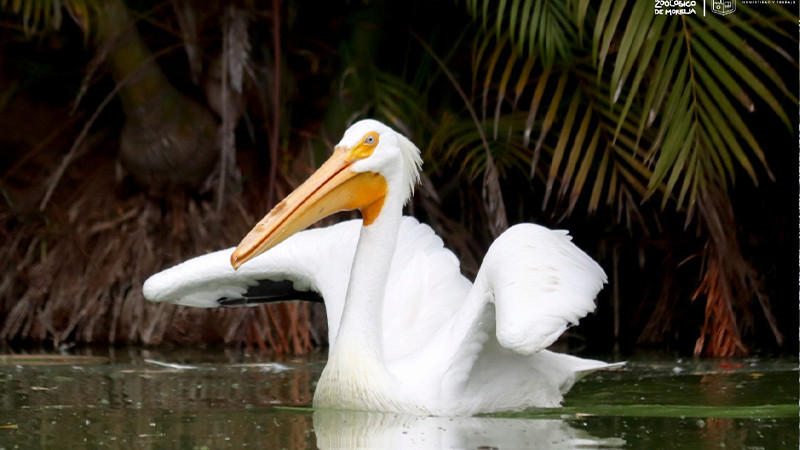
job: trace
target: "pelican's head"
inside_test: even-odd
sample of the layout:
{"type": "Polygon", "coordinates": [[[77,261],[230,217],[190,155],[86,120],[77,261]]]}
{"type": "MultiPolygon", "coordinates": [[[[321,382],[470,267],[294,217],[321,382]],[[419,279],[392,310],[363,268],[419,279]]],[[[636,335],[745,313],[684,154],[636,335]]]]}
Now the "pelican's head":
{"type": "Polygon", "coordinates": [[[300,186],[271,210],[245,237],[231,256],[231,264],[236,268],[321,219],[339,211],[359,209],[362,214],[365,227],[371,225],[381,213],[389,197],[401,205],[409,199],[418,180],[421,161],[419,149],[404,136],[378,121],[368,119],[357,122],[348,129],[328,160],[300,186]]]}

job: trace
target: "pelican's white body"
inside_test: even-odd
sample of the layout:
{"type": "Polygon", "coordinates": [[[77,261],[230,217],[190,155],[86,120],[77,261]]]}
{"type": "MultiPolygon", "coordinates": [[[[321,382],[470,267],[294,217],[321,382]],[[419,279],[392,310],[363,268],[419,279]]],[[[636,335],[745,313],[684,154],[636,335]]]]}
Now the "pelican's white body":
{"type": "MultiPolygon", "coordinates": [[[[604,279],[603,271],[585,255],[574,262],[572,252],[578,251],[565,233],[529,224],[513,226],[491,246],[474,285],[461,275],[457,259],[428,226],[410,217],[402,218],[383,308],[383,344],[386,371],[361,365],[356,351],[332,360],[336,367],[317,386],[315,405],[332,403],[343,409],[376,410],[428,415],[471,415],[481,412],[518,410],[534,406],[559,406],[562,396],[583,373],[608,366],[604,363],[542,350],[559,336],[565,327],[593,309],[593,294],[581,294],[582,302],[570,301],[569,292],[598,290],[604,279]],[[499,280],[501,293],[513,289],[529,300],[524,312],[495,306],[493,294],[487,285],[489,275],[513,279],[514,273],[503,270],[502,260],[530,252],[529,264],[536,264],[535,253],[543,254],[542,263],[551,272],[532,271],[517,282],[499,280]],[[362,399],[365,392],[396,393],[394,398],[384,394],[383,401],[362,399]],[[348,394],[336,379],[360,380],[348,394]],[[525,353],[518,353],[500,343],[496,329],[506,330],[502,342],[525,353]],[[454,353],[457,332],[467,335],[454,353]],[[525,336],[539,336],[526,348],[525,336]],[[539,293],[548,294],[549,298],[537,298],[539,293]],[[389,390],[380,384],[396,386],[389,390]],[[469,314],[473,320],[461,319],[469,314]]],[[[330,350],[334,349],[345,298],[347,277],[351,268],[361,222],[355,219],[328,227],[301,232],[234,272],[229,263],[231,248],[195,258],[151,277],[143,288],[147,299],[197,307],[218,307],[217,298],[241,295],[259,279],[293,279],[298,290],[317,289],[325,300],[329,328],[330,350]]]]}
{"type": "Polygon", "coordinates": [[[507,230],[490,247],[473,285],[461,274],[457,260],[428,226],[400,214],[416,178],[418,151],[408,140],[376,121],[361,121],[348,130],[340,146],[349,146],[367,130],[379,130],[383,150],[352,165],[354,171],[373,171],[384,176],[389,187],[382,210],[370,226],[361,226],[361,221],[351,221],[325,228],[300,232],[234,271],[228,261],[230,249],[200,257],[153,276],[143,286],[147,299],[201,307],[217,306],[217,298],[240,295],[259,279],[292,280],[298,290],[314,289],[323,296],[328,316],[330,345],[329,360],[316,387],[314,407],[391,412],[417,415],[466,416],[480,413],[560,406],[563,394],[584,374],[610,365],[545,350],[567,327],[595,309],[594,298],[606,280],[603,269],[573,244],[565,231],[555,231],[533,224],[519,224],[507,230]]]}

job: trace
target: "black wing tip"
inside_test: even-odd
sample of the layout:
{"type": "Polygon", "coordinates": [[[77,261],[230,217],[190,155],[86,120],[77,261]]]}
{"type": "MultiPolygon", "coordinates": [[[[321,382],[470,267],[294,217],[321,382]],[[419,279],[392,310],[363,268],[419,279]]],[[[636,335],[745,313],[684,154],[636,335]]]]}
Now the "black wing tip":
{"type": "Polygon", "coordinates": [[[293,281],[287,280],[282,280],[278,281],[270,280],[258,280],[256,284],[252,286],[240,297],[222,297],[217,300],[218,305],[222,307],[233,307],[246,306],[287,301],[298,301],[323,302],[322,296],[317,292],[312,290],[306,291],[295,289],[293,281]]]}
{"type": "Polygon", "coordinates": [[[222,307],[230,307],[245,306],[249,303],[246,298],[218,298],[217,301],[218,305],[222,307]]]}

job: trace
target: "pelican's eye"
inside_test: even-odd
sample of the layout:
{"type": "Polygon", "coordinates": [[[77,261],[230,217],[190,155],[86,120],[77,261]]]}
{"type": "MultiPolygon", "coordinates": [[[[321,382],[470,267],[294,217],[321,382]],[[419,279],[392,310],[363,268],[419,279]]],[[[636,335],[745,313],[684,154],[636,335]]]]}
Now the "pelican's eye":
{"type": "Polygon", "coordinates": [[[372,155],[379,139],[379,135],[375,132],[369,132],[363,136],[359,143],[350,150],[346,161],[352,161],[366,158],[372,155]]]}

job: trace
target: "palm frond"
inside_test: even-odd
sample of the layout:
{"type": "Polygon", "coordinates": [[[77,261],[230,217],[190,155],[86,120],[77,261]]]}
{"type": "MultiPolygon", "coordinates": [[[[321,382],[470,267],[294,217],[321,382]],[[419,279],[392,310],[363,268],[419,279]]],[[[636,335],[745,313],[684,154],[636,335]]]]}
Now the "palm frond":
{"type": "Polygon", "coordinates": [[[45,28],[56,30],[60,28],[62,17],[61,2],[57,0],[38,0],[32,1],[10,0],[2,0],[0,3],[0,8],[20,17],[23,30],[29,36],[45,28]]]}
{"type": "MultiPolygon", "coordinates": [[[[491,9],[486,1],[468,0],[468,13],[480,20],[483,31],[476,39],[473,78],[481,90],[482,127],[488,128],[486,112],[494,107],[491,147],[498,160],[512,148],[521,160],[530,164],[530,176],[543,181],[542,209],[561,205],[569,215],[581,203],[590,214],[604,205],[616,208],[618,221],[643,221],[637,205],[650,200],[664,210],[670,203],[689,220],[699,211],[699,223],[716,243],[715,252],[729,251],[736,233],[720,233],[718,226],[712,226],[721,208],[730,208],[729,204],[709,202],[709,198],[721,199],[742,173],[756,186],[763,177],[772,178],[767,154],[748,115],[763,107],[791,133],[792,125],[785,107],[798,104],[796,94],[773,66],[775,61],[798,65],[777,41],[795,40],[779,22],[795,23],[796,15],[777,5],[766,13],[741,5],[735,14],[724,17],[656,16],[649,1],[604,0],[595,5],[585,0],[570,0],[557,7],[551,2],[508,1],[508,8],[491,9]],[[497,132],[505,123],[509,131],[504,135],[497,132]],[[524,116],[524,125],[512,119],[524,116]],[[561,45],[561,39],[571,39],[572,43],[561,45]],[[524,33],[531,27],[538,27],[536,32],[524,33]]],[[[473,162],[471,177],[477,177],[482,167],[464,128],[464,140],[449,149],[451,157],[462,156],[473,162]]],[[[748,278],[746,291],[761,296],[756,283],[748,278]]],[[[737,264],[747,265],[736,250],[737,264]]]]}
{"type": "MultiPolygon", "coordinates": [[[[450,164],[455,164],[462,173],[473,181],[479,179],[487,169],[487,153],[484,148],[481,132],[477,130],[473,121],[460,118],[453,114],[447,114],[442,117],[426,149],[427,161],[443,161],[450,164]]],[[[521,170],[529,164],[529,151],[514,139],[491,139],[489,143],[489,151],[497,168],[499,177],[505,177],[510,170],[521,170]]],[[[496,127],[507,135],[510,130],[519,129],[524,120],[524,116],[516,115],[502,115],[496,127]]],[[[484,133],[488,134],[495,129],[495,122],[487,120],[481,123],[484,133]]]]}
{"type": "MultiPolygon", "coordinates": [[[[617,60],[610,78],[609,95],[614,102],[625,99],[622,116],[616,128],[620,128],[636,98],[642,78],[652,67],[652,77],[645,95],[643,110],[649,113],[639,121],[640,136],[646,127],[655,125],[658,130],[647,151],[656,161],[647,195],[653,195],[657,186],[664,187],[666,196],[677,194],[677,206],[682,206],[688,190],[688,206],[692,207],[697,190],[712,178],[720,178],[723,188],[734,181],[735,167],[743,170],[754,183],[758,183],[758,167],[771,177],[765,154],[744,117],[755,109],[754,95],[760,98],[788,128],[791,122],[774,92],[779,91],[793,102],[797,103],[776,71],[749,45],[742,45],[742,39],[725,23],[715,17],[705,18],[683,17],[680,22],[672,20],[662,36],[656,32],[664,28],[657,16],[636,13],[643,2],[637,2],[632,8],[621,38],[617,60]],[[648,37],[652,40],[646,44],[641,30],[649,28],[655,31],[648,37]],[[680,176],[686,177],[679,193],[673,191],[680,176]],[[637,70],[628,88],[624,83],[633,70],[637,70]],[[769,80],[772,86],[765,85],[764,79],[769,80]]],[[[594,46],[601,48],[598,64],[603,65],[603,49],[607,48],[608,29],[602,33],[596,32],[594,46]]],[[[740,8],[752,21],[764,27],[775,29],[765,18],[745,8],[740,8]]],[[[780,47],[747,24],[747,33],[758,37],[772,48],[780,47]]],[[[603,74],[602,65],[597,72],[603,74]]]]}
{"type": "Polygon", "coordinates": [[[70,16],[84,31],[88,38],[90,19],[90,10],[99,6],[97,2],[85,0],[0,0],[0,9],[19,16],[22,28],[26,36],[32,36],[42,31],[49,30],[59,30],[63,21],[63,15],[64,9],[70,16]]]}
{"type": "MultiPolygon", "coordinates": [[[[427,120],[427,106],[421,93],[402,78],[373,66],[366,67],[352,67],[345,70],[339,83],[338,98],[342,105],[341,115],[348,123],[368,115],[384,121],[409,136],[414,136],[414,130],[426,129],[424,125],[427,120]]],[[[334,124],[337,131],[345,124],[334,124]]]]}
{"type": "Polygon", "coordinates": [[[529,56],[537,53],[546,66],[569,59],[578,40],[578,28],[575,21],[576,7],[569,2],[526,0],[501,0],[496,4],[490,1],[466,0],[466,10],[482,27],[484,31],[494,34],[498,41],[504,36],[508,38],[513,48],[522,55],[529,56]]]}

